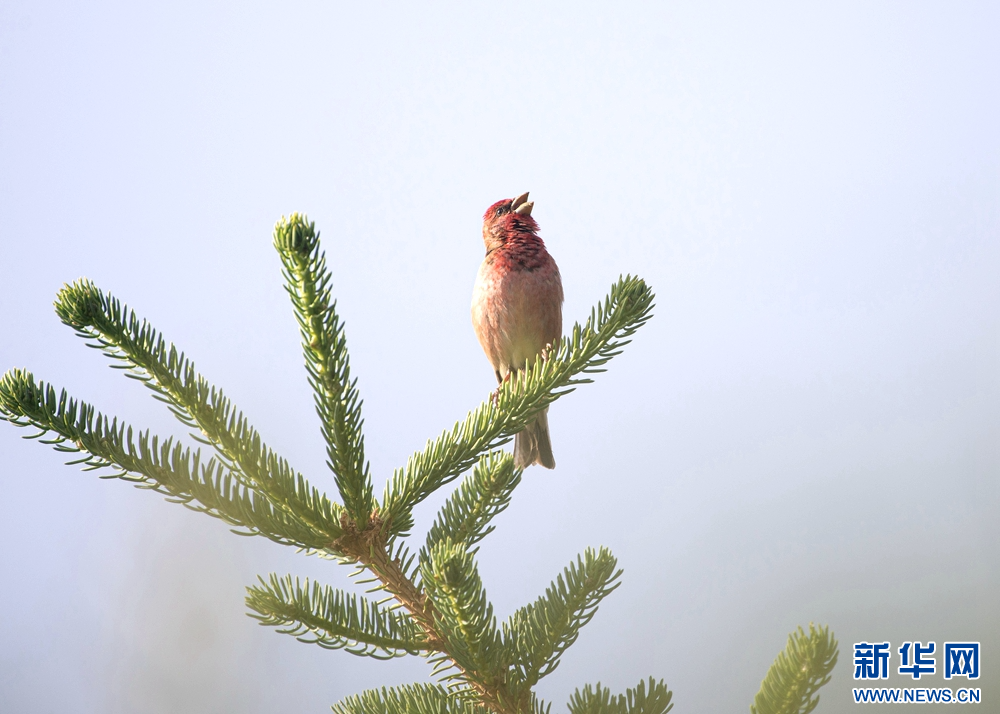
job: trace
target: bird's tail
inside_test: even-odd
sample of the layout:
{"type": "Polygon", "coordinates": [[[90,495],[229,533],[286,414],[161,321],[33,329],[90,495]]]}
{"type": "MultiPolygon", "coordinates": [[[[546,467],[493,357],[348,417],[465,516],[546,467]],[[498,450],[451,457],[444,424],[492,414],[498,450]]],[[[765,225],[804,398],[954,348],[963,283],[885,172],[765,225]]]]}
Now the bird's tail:
{"type": "Polygon", "coordinates": [[[515,436],[514,452],[515,466],[522,469],[536,463],[551,470],[556,466],[550,443],[546,409],[538,414],[534,421],[528,424],[525,429],[515,436]]]}

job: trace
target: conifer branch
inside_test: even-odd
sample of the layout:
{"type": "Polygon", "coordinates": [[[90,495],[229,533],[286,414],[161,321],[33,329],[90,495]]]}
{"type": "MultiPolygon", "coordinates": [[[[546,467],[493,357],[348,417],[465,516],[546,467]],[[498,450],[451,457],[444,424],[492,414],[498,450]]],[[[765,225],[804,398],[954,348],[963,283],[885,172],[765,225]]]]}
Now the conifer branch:
{"type": "Polygon", "coordinates": [[[344,327],[336,311],[336,301],[332,299],[330,287],[331,278],[314,224],[299,214],[292,214],[289,218],[279,221],[274,230],[274,243],[283,263],[287,291],[291,298],[300,328],[307,371],[327,447],[328,465],[335,476],[337,485],[347,511],[361,528],[365,528],[374,506],[371,476],[365,459],[360,398],[356,378],[352,381],[344,327]]]}
{"type": "MultiPolygon", "coordinates": [[[[216,454],[204,460],[199,450],[133,428],[15,368],[0,378],[0,419],[39,431],[30,436],[72,455],[87,470],[110,469],[114,476],[226,521],[240,534],[259,535],[355,565],[382,600],[371,600],[311,582],[273,575],[248,589],[246,602],[254,619],[306,642],[380,659],[418,653],[429,660],[442,685],[415,684],[364,692],[334,705],[335,714],[550,714],[551,707],[537,698],[532,687],[558,666],[561,657],[619,581],[618,563],[607,549],[588,550],[562,572],[539,599],[515,612],[499,630],[475,562],[479,542],[493,531],[493,519],[507,507],[522,475],[509,454],[495,452],[543,409],[602,369],[650,317],[654,295],[641,279],[623,276],[585,322],[515,375],[453,429],[430,442],[389,479],[380,505],[373,497],[370,467],[365,457],[360,395],[351,373],[344,328],[330,290],[331,278],[314,224],[295,213],[275,226],[274,238],[301,333],[308,375],[327,448],[328,462],[345,506],[332,502],[271,450],[225,395],[196,372],[193,363],[126,306],[85,279],[62,288],[55,305],[60,318],[145,385],[216,454]],[[413,526],[412,508],[474,466],[440,510],[419,553],[414,555],[403,538],[413,526]]],[[[837,659],[837,643],[827,629],[811,626],[807,637],[800,627],[769,671],[751,708],[753,714],[806,714],[813,709],[837,659]]],[[[599,684],[575,691],[569,702],[570,714],[665,714],[673,705],[666,685],[651,678],[617,696],[599,684]]]]}
{"type": "Polygon", "coordinates": [[[574,390],[576,385],[593,381],[580,375],[605,371],[602,367],[630,342],[628,338],[650,319],[654,296],[650,288],[639,278],[628,276],[619,279],[604,302],[595,306],[585,326],[575,325],[570,336],[563,339],[554,351],[500,386],[494,399],[488,400],[467,415],[466,419],[410,457],[405,468],[397,469],[386,487],[382,511],[393,536],[406,534],[412,527],[411,508],[473,465],[480,455],[507,442],[539,412],[560,397],[574,390]]]}
{"type": "Polygon", "coordinates": [[[577,690],[572,696],[569,703],[570,714],[666,714],[673,706],[671,702],[672,693],[661,679],[658,683],[651,676],[647,682],[642,680],[637,687],[627,690],[625,694],[612,695],[610,690],[598,683],[592,687],[589,683],[582,690],[577,690]]]}
{"type": "Polygon", "coordinates": [[[514,467],[513,458],[509,453],[496,451],[483,456],[473,471],[456,490],[440,510],[428,533],[422,553],[428,553],[436,544],[448,539],[455,543],[462,543],[470,548],[492,532],[496,526],[489,525],[493,518],[507,508],[514,490],[521,480],[522,471],[514,467]]]}
{"type": "Polygon", "coordinates": [[[786,649],[778,655],[764,679],[751,707],[752,714],[807,714],[815,709],[819,701],[817,690],[828,682],[839,655],[837,640],[833,638],[828,627],[817,627],[810,623],[808,636],[801,627],[789,635],[786,649]]]}
{"type": "Polygon", "coordinates": [[[279,632],[292,635],[303,642],[314,643],[329,649],[344,649],[352,654],[385,659],[437,649],[428,642],[423,632],[408,615],[399,610],[390,610],[366,599],[306,580],[304,584],[290,576],[282,578],[272,574],[267,582],[260,578],[260,585],[249,587],[246,602],[261,624],[278,628],[279,632]]]}
{"type": "Polygon", "coordinates": [[[347,698],[333,706],[333,714],[490,714],[489,710],[471,701],[455,697],[445,688],[439,685],[425,684],[410,684],[376,690],[369,690],[347,698]]]}
{"type": "Polygon", "coordinates": [[[229,470],[255,492],[268,499],[276,510],[284,510],[288,516],[302,521],[318,532],[338,533],[340,528],[339,509],[264,444],[257,432],[222,392],[198,374],[192,362],[163,339],[153,327],[109,294],[102,293],[90,280],[82,279],[61,289],[55,304],[56,311],[64,323],[74,328],[80,336],[92,340],[91,346],[98,348],[129,370],[128,375],[141,381],[169,406],[172,413],[186,426],[200,430],[201,440],[214,446],[229,470]]]}
{"type": "Polygon", "coordinates": [[[521,687],[531,688],[542,678],[557,668],[561,654],[576,641],[580,631],[595,615],[600,601],[618,587],[621,570],[617,570],[617,561],[608,549],[602,547],[595,551],[589,548],[563,571],[546,590],[545,595],[514,613],[503,626],[503,642],[512,653],[515,675],[521,687]]]}
{"type": "MultiPolygon", "coordinates": [[[[492,714],[492,710],[475,701],[458,696],[452,691],[440,685],[424,684],[411,684],[393,687],[369,690],[347,698],[333,706],[333,714],[492,714]]],[[[533,697],[525,708],[520,709],[520,714],[551,714],[551,706],[533,697]]]]}
{"type": "Polygon", "coordinates": [[[421,564],[422,581],[433,606],[435,627],[444,639],[449,658],[460,670],[454,677],[462,680],[488,694],[497,690],[503,680],[502,646],[492,607],[488,600],[472,554],[461,544],[445,541],[434,546],[421,564]]]}
{"type": "Polygon", "coordinates": [[[236,478],[225,464],[214,458],[202,464],[200,454],[169,438],[161,441],[147,431],[136,431],[124,422],[104,416],[87,403],[70,398],[64,389],[60,393],[44,382],[36,382],[29,372],[13,368],[0,378],[0,417],[19,427],[35,427],[40,433],[26,438],[48,437],[42,441],[63,452],[84,454],[70,463],[83,464],[86,470],[112,469],[114,473],[104,478],[116,477],[159,492],[180,503],[246,529],[246,534],[261,535],[277,542],[308,549],[321,550],[340,534],[339,527],[317,530],[311,524],[275,506],[271,501],[236,478]]]}

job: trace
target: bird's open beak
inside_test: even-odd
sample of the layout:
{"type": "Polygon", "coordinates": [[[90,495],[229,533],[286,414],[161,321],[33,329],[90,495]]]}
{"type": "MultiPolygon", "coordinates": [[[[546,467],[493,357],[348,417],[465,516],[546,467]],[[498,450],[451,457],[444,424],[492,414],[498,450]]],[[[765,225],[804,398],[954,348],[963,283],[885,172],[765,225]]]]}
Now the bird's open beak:
{"type": "Polygon", "coordinates": [[[533,208],[533,202],[527,202],[527,198],[530,192],[525,192],[512,201],[511,210],[516,213],[522,215],[530,215],[533,208]]]}

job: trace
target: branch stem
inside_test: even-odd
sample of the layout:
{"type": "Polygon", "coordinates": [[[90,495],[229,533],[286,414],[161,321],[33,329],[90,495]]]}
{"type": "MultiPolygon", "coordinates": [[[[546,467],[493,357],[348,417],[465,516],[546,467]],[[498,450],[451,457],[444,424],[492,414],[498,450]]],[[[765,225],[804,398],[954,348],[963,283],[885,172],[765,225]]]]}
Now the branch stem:
{"type": "Polygon", "coordinates": [[[430,652],[438,652],[445,655],[464,680],[475,692],[479,699],[479,703],[495,714],[522,714],[530,711],[530,691],[526,690],[521,697],[510,692],[507,681],[486,682],[459,665],[448,651],[446,640],[438,630],[433,605],[419,586],[404,570],[399,559],[390,557],[388,529],[384,529],[378,513],[372,515],[367,528],[360,530],[345,514],[342,518],[343,535],[334,542],[332,549],[356,561],[376,577],[388,593],[409,612],[426,635],[426,649],[430,652]]]}

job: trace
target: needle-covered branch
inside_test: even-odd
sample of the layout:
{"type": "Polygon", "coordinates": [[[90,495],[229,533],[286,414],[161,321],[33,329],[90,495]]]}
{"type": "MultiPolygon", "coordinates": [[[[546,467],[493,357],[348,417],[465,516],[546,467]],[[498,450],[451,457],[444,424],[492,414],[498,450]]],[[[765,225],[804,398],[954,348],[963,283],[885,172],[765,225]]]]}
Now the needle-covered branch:
{"type": "Polygon", "coordinates": [[[365,459],[361,409],[362,403],[357,388],[357,379],[352,380],[344,326],[338,315],[330,287],[331,278],[314,224],[298,213],[280,221],[274,229],[274,243],[283,263],[287,291],[291,298],[300,328],[307,371],[327,447],[328,465],[333,472],[346,509],[361,529],[365,527],[374,506],[371,476],[365,459]]]}
{"type": "MultiPolygon", "coordinates": [[[[341,534],[339,526],[320,529],[276,506],[269,499],[237,479],[227,467],[214,457],[202,464],[200,454],[169,438],[162,441],[148,432],[135,430],[124,422],[106,417],[89,404],[70,398],[64,389],[57,395],[55,388],[43,382],[36,382],[30,373],[15,368],[0,378],[0,416],[18,427],[35,427],[40,433],[28,438],[48,437],[42,440],[63,452],[84,454],[70,463],[83,464],[86,470],[113,469],[114,473],[107,477],[118,477],[164,494],[176,501],[277,542],[308,549],[322,550],[341,534]]],[[[339,507],[330,505],[334,515],[339,507]]]]}
{"type": "Polygon", "coordinates": [[[431,549],[426,560],[421,561],[421,578],[434,609],[435,627],[446,642],[447,658],[437,658],[439,672],[448,669],[452,662],[461,669],[450,677],[492,692],[502,681],[502,671],[505,666],[502,656],[502,646],[492,606],[488,600],[473,556],[463,545],[444,540],[431,549]]]}
{"type": "Polygon", "coordinates": [[[593,686],[587,684],[582,690],[577,690],[571,698],[569,704],[570,714],[666,714],[672,707],[672,693],[663,681],[655,681],[651,676],[648,681],[640,682],[637,687],[628,689],[625,694],[613,695],[610,690],[599,683],[593,686]]]}
{"type": "Polygon", "coordinates": [[[447,539],[455,543],[462,543],[471,548],[496,528],[490,524],[492,519],[508,507],[514,489],[521,482],[522,471],[514,467],[513,458],[509,453],[497,451],[483,456],[471,474],[467,476],[440,510],[435,521],[429,530],[423,552],[427,553],[438,543],[447,539]]]}
{"type": "Polygon", "coordinates": [[[303,642],[314,643],[329,649],[344,649],[352,654],[383,659],[424,652],[433,649],[420,628],[400,608],[392,609],[366,599],[306,580],[304,584],[290,576],[282,578],[272,574],[268,580],[260,579],[260,585],[248,587],[247,604],[261,624],[278,628],[279,632],[292,635],[303,642]]]}
{"type": "MultiPolygon", "coordinates": [[[[303,641],[378,659],[414,654],[427,658],[441,685],[415,684],[362,692],[333,706],[335,714],[552,714],[532,690],[540,679],[553,671],[602,602],[620,583],[616,560],[607,549],[588,550],[562,572],[540,598],[517,611],[499,629],[475,561],[480,541],[494,530],[494,519],[506,509],[523,476],[510,455],[497,450],[553,402],[582,384],[622,350],[633,333],[650,319],[654,295],[641,279],[623,276],[585,322],[510,379],[452,430],[431,441],[389,479],[381,503],[375,502],[363,438],[362,400],[351,372],[344,327],[332,296],[330,275],[315,226],[299,214],[278,222],[273,236],[302,336],[305,361],[331,469],[344,504],[333,503],[271,450],[227,397],[197,372],[193,363],[133,311],[86,279],[63,287],[55,304],[61,320],[114,360],[128,376],[142,381],[200,441],[214,448],[211,458],[171,438],[162,439],[106,416],[18,369],[0,377],[0,419],[39,431],[31,436],[70,454],[87,470],[102,470],[225,521],[241,534],[258,535],[354,565],[381,600],[375,601],[311,582],[273,575],[248,588],[246,602],[254,619],[303,641]],[[418,554],[405,537],[413,527],[413,509],[429,495],[472,469],[439,511],[418,554]]],[[[837,657],[837,644],[828,630],[811,627],[808,637],[800,628],[772,666],[751,708],[754,714],[808,714],[817,704],[816,690],[828,681],[837,657]]],[[[618,696],[599,684],[578,689],[569,701],[570,714],[665,714],[673,706],[666,684],[650,679],[618,696]]]]}
{"type": "Polygon", "coordinates": [[[219,389],[211,385],[197,372],[193,363],[168,342],[148,323],[108,293],[103,293],[89,280],[83,279],[62,288],[55,303],[56,311],[64,323],[74,328],[80,336],[92,340],[91,345],[101,349],[133,377],[145,383],[185,425],[200,431],[199,440],[214,446],[230,470],[256,492],[269,499],[275,508],[307,523],[317,531],[333,531],[339,528],[340,521],[332,503],[264,444],[257,432],[219,389]]]}
{"type": "Polygon", "coordinates": [[[632,334],[650,319],[654,296],[650,288],[639,278],[625,276],[613,285],[610,295],[594,308],[585,325],[576,324],[571,333],[553,352],[501,385],[495,399],[488,400],[467,415],[466,419],[410,457],[405,468],[397,469],[386,487],[382,511],[393,535],[405,535],[412,527],[412,508],[473,465],[482,454],[507,442],[540,411],[579,385],[592,381],[579,375],[604,371],[603,365],[621,352],[632,334]]]}
{"type": "Polygon", "coordinates": [[[439,685],[423,684],[410,684],[376,690],[369,690],[347,698],[333,706],[333,714],[491,714],[489,710],[469,700],[454,696],[452,692],[439,685]]]}
{"type": "Polygon", "coordinates": [[[815,709],[819,701],[817,690],[828,682],[838,658],[838,643],[826,627],[817,627],[810,623],[808,636],[801,627],[788,636],[788,643],[784,651],[779,654],[764,679],[751,707],[752,714],[807,714],[815,709]]]}
{"type": "Polygon", "coordinates": [[[618,587],[621,570],[617,570],[617,561],[608,549],[602,547],[596,551],[589,548],[563,571],[546,590],[545,595],[515,612],[503,626],[503,639],[506,647],[513,652],[514,672],[520,687],[531,688],[541,678],[554,671],[563,652],[576,641],[580,631],[595,615],[600,601],[618,587]]]}

